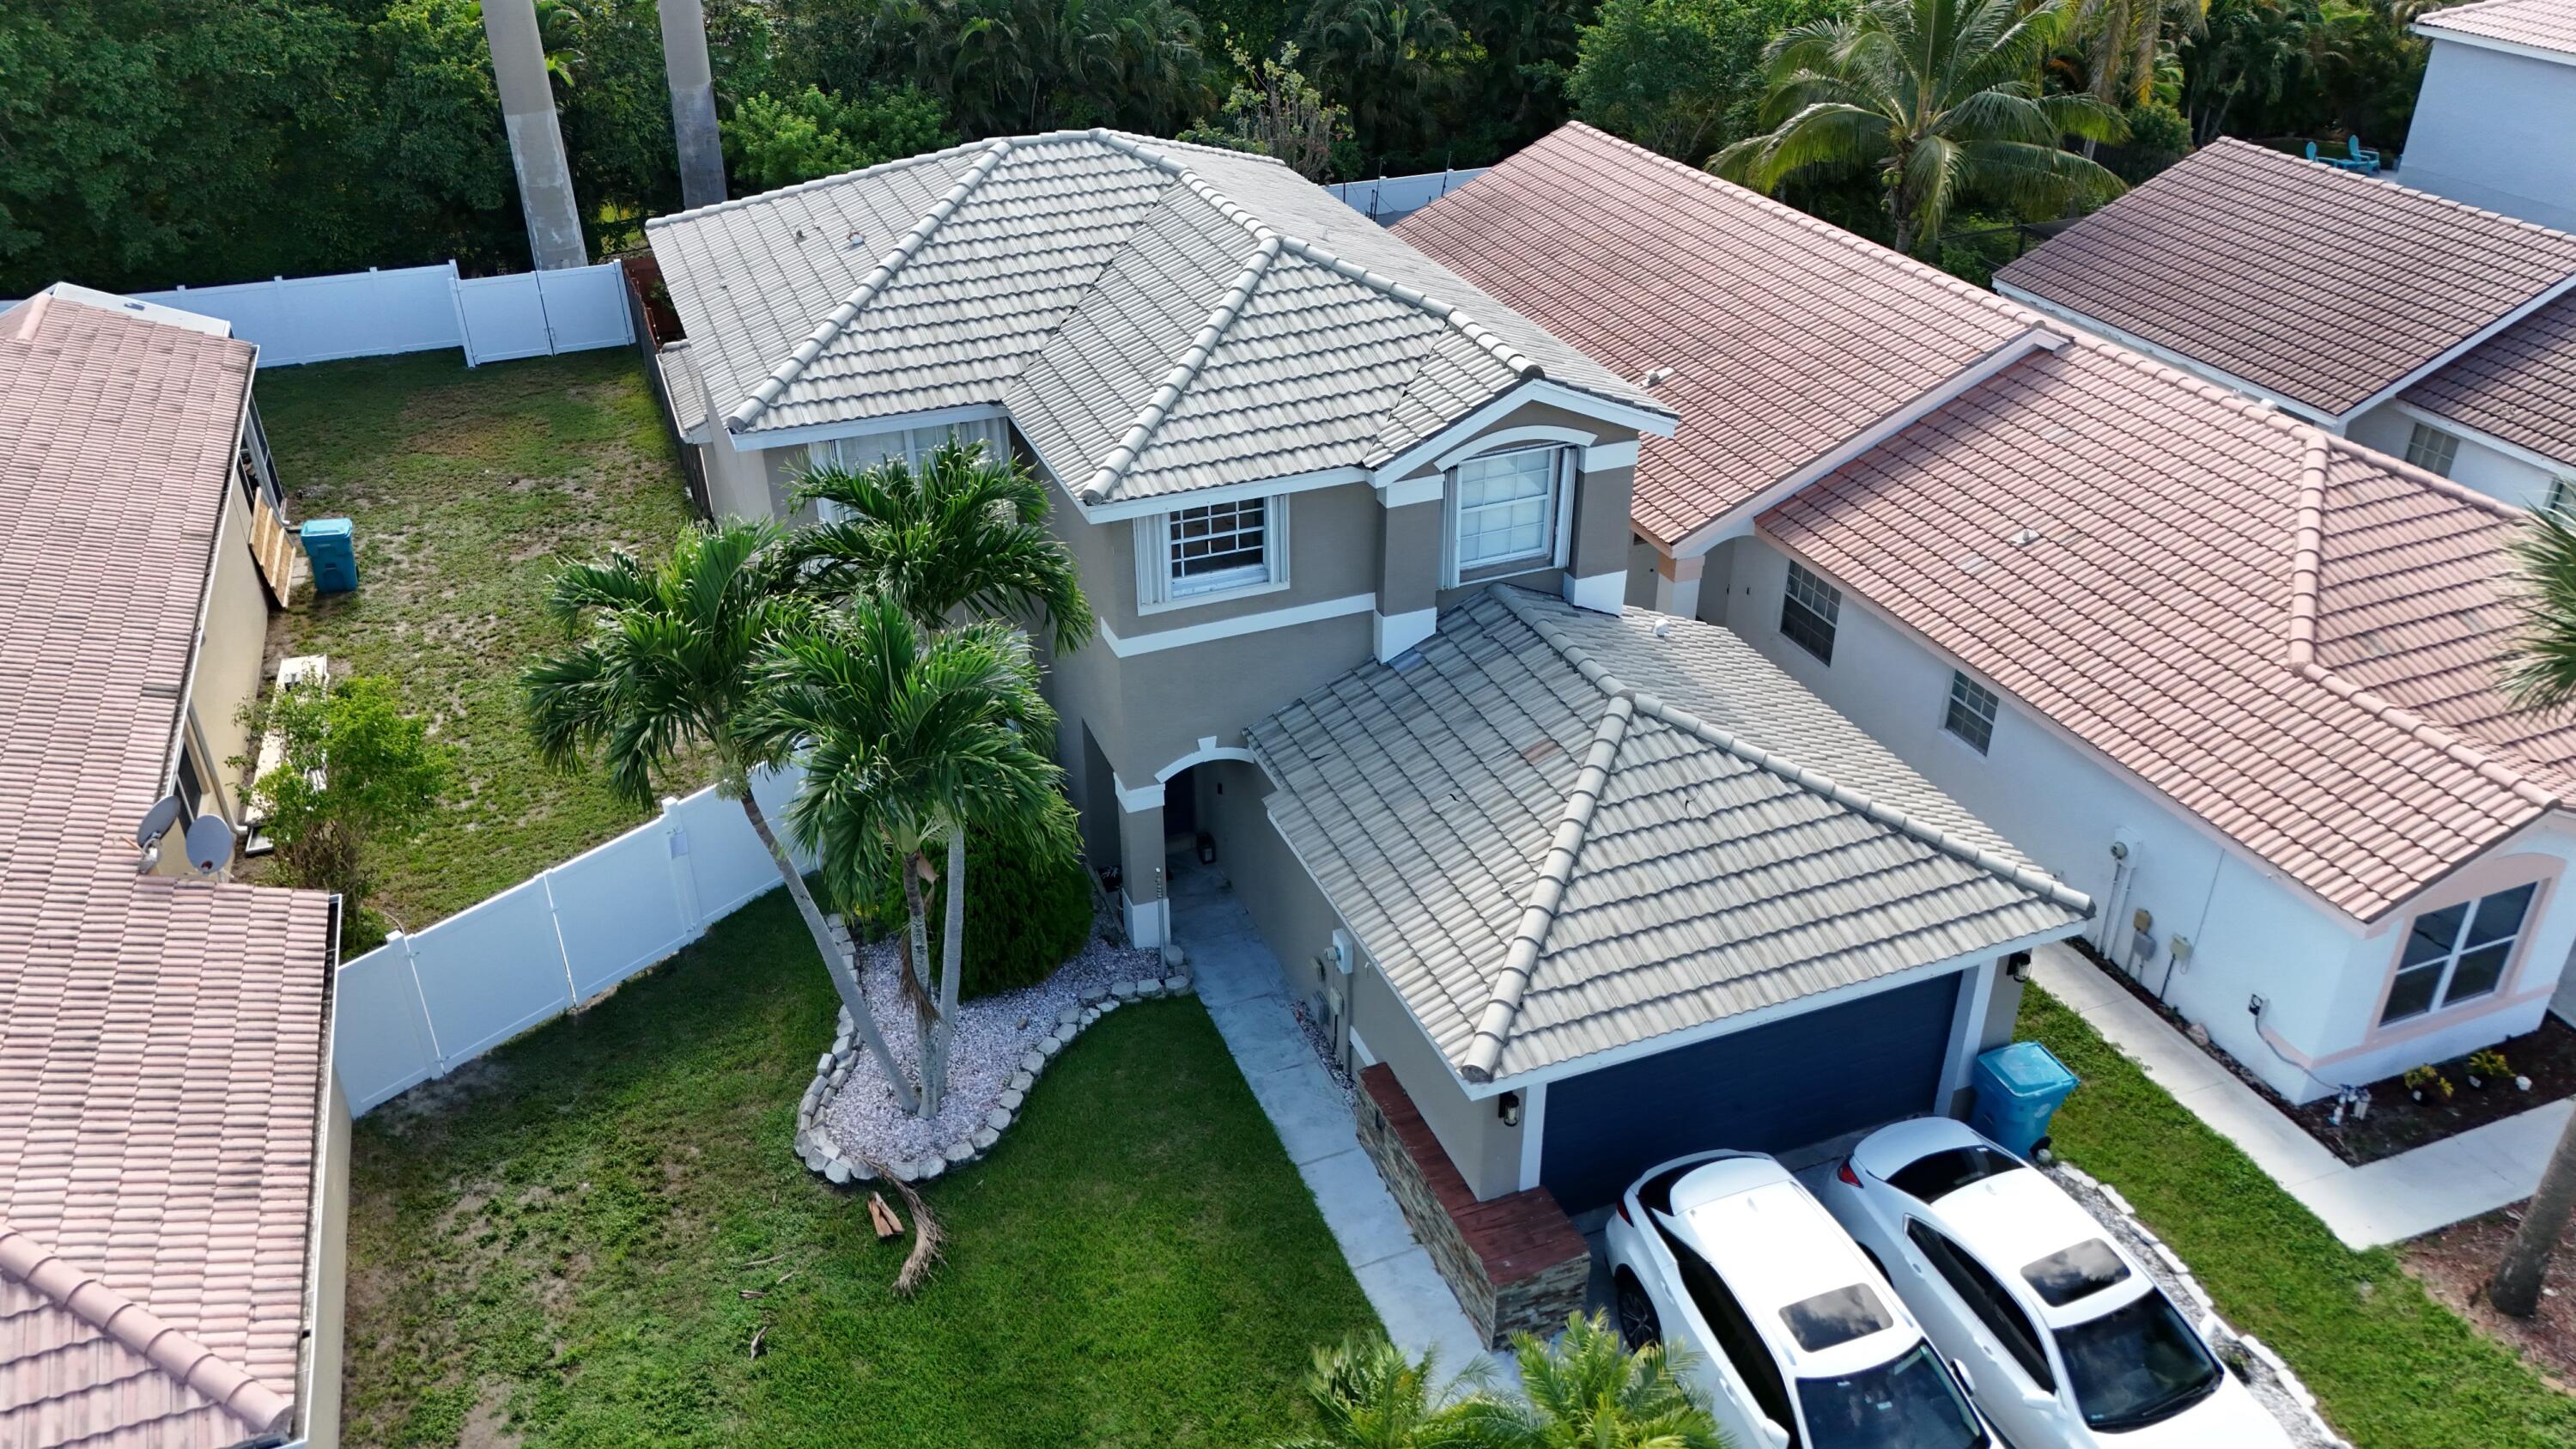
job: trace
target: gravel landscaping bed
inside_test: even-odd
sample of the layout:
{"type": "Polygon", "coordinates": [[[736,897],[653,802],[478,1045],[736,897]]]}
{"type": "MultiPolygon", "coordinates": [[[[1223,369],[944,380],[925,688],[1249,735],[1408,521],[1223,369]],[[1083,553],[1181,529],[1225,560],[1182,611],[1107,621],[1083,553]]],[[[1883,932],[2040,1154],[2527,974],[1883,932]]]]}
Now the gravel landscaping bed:
{"type": "Polygon", "coordinates": [[[2223,1359],[2301,1449],[2352,1449],[2348,1442],[2335,1435],[2320,1416],[2314,1397],[2280,1358],[2252,1336],[2238,1333],[2217,1314],[2211,1299],[2185,1265],[2144,1226],[2116,1190],[2061,1162],[2044,1169],[2146,1267],[2150,1276],[2186,1314],[2191,1314],[2223,1359]]]}
{"type": "MultiPolygon", "coordinates": [[[[838,1183],[872,1176],[868,1163],[881,1164],[906,1181],[928,1180],[989,1150],[1017,1116],[1038,1073],[1081,1029],[1126,1001],[1185,991],[1189,983],[1158,952],[1111,945],[1097,934],[1042,984],[961,1003],[954,1025],[947,1093],[937,1114],[920,1117],[900,1107],[873,1053],[855,1037],[845,1010],[832,1051],[823,1056],[800,1108],[797,1149],[810,1168],[838,1183]]],[[[909,1071],[918,1059],[918,1016],[904,989],[897,943],[890,937],[857,948],[860,983],[896,1063],[909,1071]]]]}

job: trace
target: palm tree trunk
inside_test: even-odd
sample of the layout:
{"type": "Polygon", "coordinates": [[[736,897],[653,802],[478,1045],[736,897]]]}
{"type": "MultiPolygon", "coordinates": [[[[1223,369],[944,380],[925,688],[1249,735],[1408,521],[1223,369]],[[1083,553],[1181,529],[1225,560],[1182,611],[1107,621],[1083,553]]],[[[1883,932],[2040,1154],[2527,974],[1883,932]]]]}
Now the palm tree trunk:
{"type": "Polygon", "coordinates": [[[718,121],[714,98],[702,0],[657,0],[659,25],[664,49],[684,207],[697,208],[726,200],[726,189],[718,121]]]}
{"type": "Polygon", "coordinates": [[[934,1044],[928,1081],[935,1083],[933,1092],[944,1092],[953,1028],[961,993],[966,868],[964,827],[952,826],[949,837],[938,1016],[930,1036],[934,1044]]]}
{"type": "Polygon", "coordinates": [[[921,1111],[925,1117],[939,1111],[942,1083],[934,1074],[938,1018],[928,974],[927,910],[922,891],[921,868],[927,865],[926,857],[917,852],[907,857],[904,863],[904,887],[907,910],[907,943],[916,989],[917,1033],[920,1075],[923,1089],[921,1111]]]}
{"type": "Polygon", "coordinates": [[[2519,1229],[2488,1289],[2489,1302],[2500,1312],[2519,1318],[2529,1318],[2536,1311],[2551,1253],[2576,1206],[2576,1118],[2572,1118],[2559,1139],[2535,1195],[2527,1205],[2519,1229]]]}
{"type": "Polygon", "coordinates": [[[905,1111],[918,1111],[918,1099],[908,1079],[897,1069],[857,980],[853,966],[834,941],[829,926],[796,867],[771,830],[757,801],[747,787],[740,802],[750,825],[772,857],[822,957],[836,989],[858,1032],[871,1050],[905,1111]]]}
{"type": "Polygon", "coordinates": [[[535,269],[544,270],[586,265],[588,257],[532,0],[485,0],[483,15],[535,269]]]}

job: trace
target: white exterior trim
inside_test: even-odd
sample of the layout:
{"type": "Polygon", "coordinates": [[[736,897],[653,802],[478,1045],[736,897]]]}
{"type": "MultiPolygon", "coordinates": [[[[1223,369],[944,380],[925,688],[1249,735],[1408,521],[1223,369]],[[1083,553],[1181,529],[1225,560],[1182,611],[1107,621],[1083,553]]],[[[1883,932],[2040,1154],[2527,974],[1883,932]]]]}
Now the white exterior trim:
{"type": "Polygon", "coordinates": [[[1997,293],[2028,307],[2059,318],[2192,375],[2275,406],[2340,436],[2353,414],[2338,416],[2289,398],[2203,362],[2037,296],[2011,284],[1997,282],[1997,293]]]}
{"type": "Polygon", "coordinates": [[[1569,574],[1563,581],[1563,598],[1578,607],[1596,612],[1612,614],[1620,613],[1624,606],[1627,577],[1625,572],[1613,571],[1579,578],[1569,574]]]}
{"type": "Polygon", "coordinates": [[[1933,1110],[1945,1114],[1958,1092],[1970,1086],[1978,1044],[1983,1038],[1990,1013],[2000,956],[1993,956],[1968,969],[1964,974],[1933,1110]]]}
{"type": "Polygon", "coordinates": [[[973,404],[961,406],[854,420],[812,424],[774,430],[726,431],[737,450],[766,451],[794,445],[827,442],[835,439],[962,422],[995,420],[1010,421],[1006,410],[993,404],[973,404]]]}
{"type": "Polygon", "coordinates": [[[1216,761],[1238,761],[1258,766],[1259,760],[1250,750],[1240,747],[1218,745],[1216,735],[1200,738],[1196,750],[1171,762],[1157,771],[1155,777],[1158,784],[1166,783],[1181,772],[1196,765],[1216,761]]]}
{"type": "Polygon", "coordinates": [[[1424,476],[1393,482],[1379,482],[1374,484],[1381,506],[1391,508],[1438,501],[1444,497],[1446,480],[1443,474],[1436,472],[1424,476]]]}
{"type": "Polygon", "coordinates": [[[1634,466],[1638,460],[1640,444],[1635,438],[1590,445],[1585,448],[1582,464],[1585,471],[1603,471],[1634,466]]]}
{"type": "Polygon", "coordinates": [[[2576,288],[2576,273],[2571,273],[2495,321],[2355,404],[2343,417],[2348,420],[2359,416],[2381,403],[2395,398],[2414,385],[2576,288]]]}
{"type": "Polygon", "coordinates": [[[1372,481],[1372,474],[1360,468],[1334,468],[1296,475],[1087,505],[1058,479],[1058,484],[1080,517],[1093,524],[1167,513],[1180,509],[1267,496],[1279,496],[1372,481]]]}
{"type": "Polygon", "coordinates": [[[1539,1187],[1544,1145],[1545,1116],[1548,1094],[1546,1082],[1539,1082],[1523,1090],[1523,1099],[1518,1187],[1523,1190],[1539,1187]]]}
{"type": "Polygon", "coordinates": [[[1416,646],[1436,631],[1438,610],[1434,607],[1391,616],[1380,613],[1373,615],[1374,653],[1379,662],[1386,663],[1416,646]]]}
{"type": "Polygon", "coordinates": [[[1375,610],[1377,594],[1369,593],[1131,636],[1121,637],[1105,622],[1099,625],[1098,636],[1117,658],[1125,658],[1375,610]]]}
{"type": "Polygon", "coordinates": [[[1159,775],[1153,785],[1141,787],[1129,787],[1113,769],[1112,773],[1113,785],[1123,812],[1130,814],[1161,810],[1164,801],[1163,780],[1159,775]]]}
{"type": "Polygon", "coordinates": [[[1515,385],[1447,427],[1401,451],[1372,471],[1371,480],[1383,486],[1406,478],[1456,446],[1452,440],[1484,428],[1522,406],[1535,402],[1553,405],[1615,425],[1669,437],[1678,425],[1675,416],[1634,408],[1538,378],[1515,385]]]}
{"type": "Polygon", "coordinates": [[[1265,499],[1263,564],[1269,576],[1260,581],[1174,594],[1171,590],[1168,520],[1173,514],[1227,500],[1191,501],[1152,515],[1140,516],[1131,522],[1132,541],[1136,552],[1137,613],[1144,616],[1281,591],[1290,588],[1289,503],[1284,495],[1265,499]]]}
{"type": "Polygon", "coordinates": [[[1500,430],[1483,436],[1436,459],[1435,467],[1444,472],[1469,459],[1493,452],[1510,450],[1531,443],[1553,443],[1587,449],[1596,441],[1597,435],[1557,426],[1524,426],[1500,430]]]}
{"type": "MultiPolygon", "coordinates": [[[[1439,588],[1450,589],[1489,583],[1534,572],[1566,568],[1569,563],[1575,496],[1582,484],[1576,447],[1561,444],[1549,444],[1558,452],[1556,474],[1551,485],[1556,491],[1556,509],[1548,553],[1492,561],[1478,566],[1478,577],[1465,581],[1458,553],[1460,506],[1458,491],[1446,486],[1451,473],[1446,469],[1438,475],[1443,481],[1439,588]]],[[[1480,449],[1463,455],[1461,462],[1487,455],[1480,449]]]]}
{"type": "Polygon", "coordinates": [[[2400,397],[2389,400],[2388,406],[2411,421],[2452,433],[2533,468],[2562,477],[2576,472],[2576,459],[2557,460],[2502,439],[2475,427],[2429,411],[2400,397]]]}
{"type": "Polygon", "coordinates": [[[1953,401],[2036,351],[2054,352],[2072,341],[2044,328],[2032,327],[1993,349],[1940,384],[1903,404],[1723,515],[1690,532],[1665,552],[1676,559],[1703,555],[1719,543],[1752,531],[1754,519],[1776,503],[1862,456],[1921,419],[1953,401]]]}
{"type": "Polygon", "coordinates": [[[2576,54],[2494,37],[2464,33],[2434,24],[2429,17],[2415,22],[2409,27],[2414,33],[2436,41],[2445,41],[2564,66],[2576,66],[2576,54]]]}
{"type": "Polygon", "coordinates": [[[1126,895],[1123,886],[1120,894],[1125,927],[1132,946],[1145,949],[1157,949],[1171,941],[1168,898],[1139,903],[1126,895]]]}

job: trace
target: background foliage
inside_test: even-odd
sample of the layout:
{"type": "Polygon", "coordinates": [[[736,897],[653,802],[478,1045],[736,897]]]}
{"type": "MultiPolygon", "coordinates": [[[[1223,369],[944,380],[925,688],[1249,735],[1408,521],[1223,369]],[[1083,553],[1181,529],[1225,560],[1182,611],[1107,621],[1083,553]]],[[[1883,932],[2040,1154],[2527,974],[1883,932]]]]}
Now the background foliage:
{"type": "MultiPolygon", "coordinates": [[[[1034,863],[1025,855],[1002,851],[970,835],[967,870],[969,910],[960,997],[965,1000],[1036,984],[1048,977],[1087,942],[1095,920],[1094,896],[1088,873],[1077,853],[1046,863],[1034,863]]],[[[901,932],[907,915],[900,885],[890,880],[865,914],[872,933],[901,932]]],[[[946,892],[943,878],[924,895],[933,957],[943,950],[946,892]]]]}

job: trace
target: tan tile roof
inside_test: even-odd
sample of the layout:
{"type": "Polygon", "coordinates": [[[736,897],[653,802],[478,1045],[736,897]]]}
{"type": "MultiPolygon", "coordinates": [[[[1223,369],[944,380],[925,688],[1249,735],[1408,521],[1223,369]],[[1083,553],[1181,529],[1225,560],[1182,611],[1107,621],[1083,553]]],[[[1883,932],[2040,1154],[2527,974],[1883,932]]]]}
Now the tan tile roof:
{"type": "Polygon", "coordinates": [[[2329,416],[2338,418],[2576,277],[2576,237],[2236,140],[2223,140],[2203,148],[1996,273],[1997,287],[2015,289],[2329,416]]]}
{"type": "Polygon", "coordinates": [[[2415,28],[2425,33],[2505,42],[2563,54],[2576,55],[2576,0],[2487,0],[2423,14],[2415,22],[2415,28]]]}
{"type": "Polygon", "coordinates": [[[1684,417],[1674,437],[1643,439],[1631,516],[1638,531],[1661,543],[1674,542],[1975,363],[2040,319],[1827,224],[1586,126],[1574,123],[1554,132],[1395,227],[1396,233],[1627,377],[1673,368],[1653,394],[1684,417]]]}
{"type": "Polygon", "coordinates": [[[322,895],[136,875],[131,830],[161,789],[253,356],[248,345],[46,297],[0,314],[0,469],[13,498],[0,520],[0,746],[0,1082],[0,1445],[194,1446],[232,1444],[270,1428],[291,1405],[297,1369],[324,1043],[333,908],[322,895]]]}
{"type": "Polygon", "coordinates": [[[1541,377],[1618,404],[1655,411],[1644,394],[1269,158],[1095,130],[991,140],[652,221],[649,234],[721,420],[740,436],[979,404],[1004,407],[1050,470],[1090,502],[1124,501],[1339,468],[1373,467],[1508,389],[1541,377]]]}
{"type": "Polygon", "coordinates": [[[2576,729],[2509,709],[2492,683],[2511,619],[2502,549],[2518,511],[2130,354],[2089,341],[2025,361],[1763,516],[1762,530],[2334,905],[2367,922],[2565,800],[2576,785],[2576,729]]]}
{"type": "Polygon", "coordinates": [[[2530,450],[2576,471],[2576,293],[2550,303],[2403,393],[2406,403],[2530,450]]]}
{"type": "Polygon", "coordinates": [[[1724,628],[1638,611],[1598,615],[1547,597],[1496,587],[1445,613],[1434,636],[1391,664],[1369,663],[1251,729],[1251,747],[1279,787],[1268,803],[1273,819],[1450,1063],[1470,1079],[1507,1078],[1832,989],[2075,928],[2090,904],[2017,857],[1999,837],[1724,628]]]}

